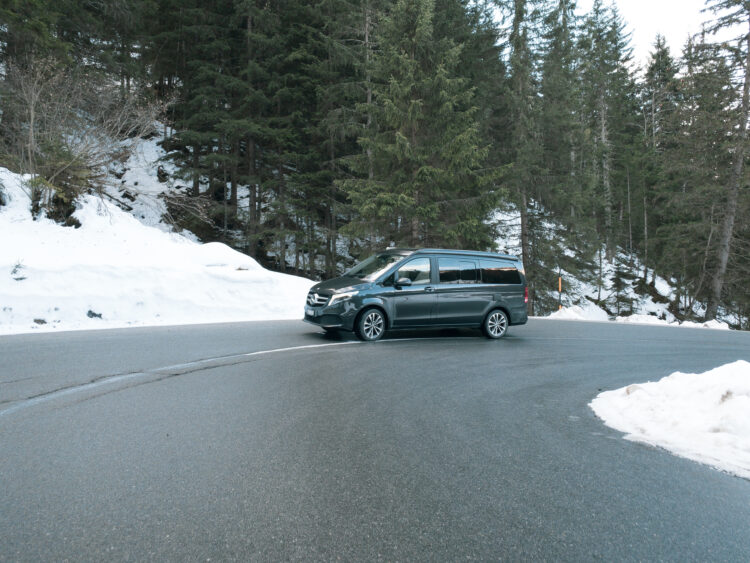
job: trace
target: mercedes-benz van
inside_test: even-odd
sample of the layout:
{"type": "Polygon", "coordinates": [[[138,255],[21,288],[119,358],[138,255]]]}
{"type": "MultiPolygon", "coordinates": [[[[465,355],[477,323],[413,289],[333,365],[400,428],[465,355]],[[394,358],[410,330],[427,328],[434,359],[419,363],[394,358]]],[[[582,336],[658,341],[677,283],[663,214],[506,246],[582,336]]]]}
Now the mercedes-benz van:
{"type": "Polygon", "coordinates": [[[528,288],[521,260],[512,256],[485,252],[436,249],[390,249],[367,258],[340,277],[318,283],[312,287],[307,297],[304,320],[328,331],[343,330],[354,331],[361,340],[372,341],[380,339],[387,330],[414,328],[480,327],[488,338],[502,338],[510,325],[521,325],[527,322],[528,288]]]}

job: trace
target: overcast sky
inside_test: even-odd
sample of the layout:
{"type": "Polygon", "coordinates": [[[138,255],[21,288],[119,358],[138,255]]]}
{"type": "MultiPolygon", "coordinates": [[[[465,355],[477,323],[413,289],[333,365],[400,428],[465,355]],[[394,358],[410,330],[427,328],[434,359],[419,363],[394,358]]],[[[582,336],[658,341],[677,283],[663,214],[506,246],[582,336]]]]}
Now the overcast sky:
{"type": "MultiPolygon", "coordinates": [[[[697,33],[701,30],[701,24],[713,18],[713,13],[702,13],[701,11],[705,6],[705,0],[613,0],[627,25],[627,29],[632,35],[631,44],[634,49],[633,56],[637,63],[644,67],[653,46],[657,33],[664,35],[674,58],[679,57],[689,35],[697,33]]],[[[577,0],[578,14],[584,14],[590,10],[594,0],[577,0]]],[[[605,0],[605,6],[612,0],[605,0]]]]}

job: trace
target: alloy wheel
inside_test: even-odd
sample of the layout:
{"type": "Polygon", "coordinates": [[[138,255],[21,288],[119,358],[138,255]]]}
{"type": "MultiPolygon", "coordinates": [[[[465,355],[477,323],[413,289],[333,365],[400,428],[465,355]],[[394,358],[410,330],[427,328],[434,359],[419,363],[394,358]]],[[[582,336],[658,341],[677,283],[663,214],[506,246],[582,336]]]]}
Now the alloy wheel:
{"type": "Polygon", "coordinates": [[[378,310],[371,310],[366,312],[361,323],[361,333],[365,340],[371,341],[378,340],[384,332],[385,324],[383,315],[378,310]]]}
{"type": "Polygon", "coordinates": [[[486,322],[486,329],[487,335],[491,338],[501,338],[506,333],[508,325],[507,316],[501,311],[497,310],[490,313],[490,314],[486,322]]]}

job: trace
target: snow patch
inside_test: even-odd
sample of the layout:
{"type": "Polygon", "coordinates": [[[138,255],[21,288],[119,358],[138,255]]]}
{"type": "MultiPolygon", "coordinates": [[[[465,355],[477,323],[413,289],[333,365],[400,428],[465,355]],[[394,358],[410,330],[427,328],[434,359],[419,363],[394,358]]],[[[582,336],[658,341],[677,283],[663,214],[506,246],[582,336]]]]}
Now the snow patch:
{"type": "Polygon", "coordinates": [[[631,385],[617,390],[601,393],[589,405],[606,425],[626,434],[626,439],[661,447],[679,456],[698,461],[750,480],[750,363],[741,360],[701,374],[674,373],[658,381],[631,385]]]}
{"type": "MultiPolygon", "coordinates": [[[[614,322],[627,324],[669,326],[671,327],[698,328],[720,330],[731,330],[727,323],[715,320],[705,322],[675,321],[671,322],[653,315],[641,314],[634,314],[629,316],[619,316],[615,318],[614,322]]],[[[560,320],[568,320],[602,322],[610,320],[607,312],[590,302],[583,302],[579,305],[564,307],[545,318],[560,320]]]]}
{"type": "Polygon", "coordinates": [[[635,314],[628,316],[619,316],[614,320],[619,323],[634,324],[663,325],[676,325],[679,323],[670,323],[665,320],[652,315],[642,314],[635,314]]]}
{"type": "Polygon", "coordinates": [[[697,322],[685,321],[679,325],[686,328],[705,328],[719,330],[731,330],[729,324],[716,320],[712,320],[705,322],[701,323],[697,322]]]}
{"type": "Polygon", "coordinates": [[[549,315],[550,319],[569,320],[596,321],[608,321],[609,317],[604,310],[589,302],[584,302],[580,305],[574,305],[569,307],[565,307],[549,315]]]}

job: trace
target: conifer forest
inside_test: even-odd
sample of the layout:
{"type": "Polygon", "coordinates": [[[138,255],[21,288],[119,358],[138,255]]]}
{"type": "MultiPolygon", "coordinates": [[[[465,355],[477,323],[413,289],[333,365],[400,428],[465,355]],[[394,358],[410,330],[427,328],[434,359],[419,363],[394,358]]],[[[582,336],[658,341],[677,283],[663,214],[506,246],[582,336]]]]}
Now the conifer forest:
{"type": "Polygon", "coordinates": [[[686,41],[680,52],[671,52],[662,36],[654,37],[648,60],[635,62],[625,22],[612,3],[596,0],[587,14],[569,0],[0,0],[0,166],[32,176],[32,205],[64,224],[79,193],[105,193],[121,139],[158,135],[167,154],[161,172],[170,220],[206,241],[221,241],[250,255],[268,268],[317,279],[336,276],[359,259],[390,245],[497,250],[498,209],[520,212],[522,256],[530,286],[530,314],[555,310],[558,270],[595,276],[602,257],[616,261],[624,279],[648,293],[657,274],[670,280],[679,295],[669,307],[680,318],[692,315],[692,303],[701,302],[706,320],[728,310],[750,327],[750,197],[747,161],[750,156],[750,3],[744,0],[706,0],[704,31],[686,41]]]}

